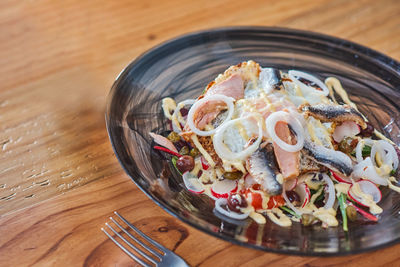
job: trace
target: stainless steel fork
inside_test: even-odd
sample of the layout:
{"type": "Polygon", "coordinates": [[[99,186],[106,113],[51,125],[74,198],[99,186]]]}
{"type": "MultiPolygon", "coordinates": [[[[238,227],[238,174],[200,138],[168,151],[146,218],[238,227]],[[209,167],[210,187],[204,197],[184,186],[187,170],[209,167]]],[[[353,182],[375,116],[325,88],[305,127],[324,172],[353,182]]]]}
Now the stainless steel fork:
{"type": "Polygon", "coordinates": [[[114,234],[120,238],[123,242],[119,242],[110,234],[103,228],[101,229],[113,242],[134,260],[143,266],[151,266],[143,260],[134,254],[129,250],[122,243],[124,243],[130,247],[149,262],[159,267],[168,266],[189,266],[181,257],[166,248],[150,238],[130,223],[123,217],[119,213],[115,211],[114,214],[116,215],[130,228],[147,241],[163,253],[160,253],[154,249],[144,243],[138,239],[130,233],[122,226],[115,220],[110,216],[110,220],[121,230],[135,242],[130,242],[120,234],[120,233],[107,223],[105,224],[114,234]],[[139,249],[138,243],[143,249],[139,249]]]}

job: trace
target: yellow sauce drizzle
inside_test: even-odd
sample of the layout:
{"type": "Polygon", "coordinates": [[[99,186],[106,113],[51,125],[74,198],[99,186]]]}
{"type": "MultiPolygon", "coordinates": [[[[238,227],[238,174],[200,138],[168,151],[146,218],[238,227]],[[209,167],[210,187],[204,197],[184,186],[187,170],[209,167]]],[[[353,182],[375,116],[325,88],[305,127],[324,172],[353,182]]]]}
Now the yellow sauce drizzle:
{"type": "Polygon", "coordinates": [[[172,120],[172,116],[171,111],[173,112],[176,108],[176,102],[171,98],[167,97],[167,98],[162,99],[162,106],[164,114],[165,117],[171,120],[172,120]]]}
{"type": "Polygon", "coordinates": [[[278,208],[273,208],[272,210],[268,210],[266,213],[270,220],[279,225],[283,227],[288,227],[292,225],[292,222],[289,217],[288,217],[278,208]]]}
{"type": "Polygon", "coordinates": [[[342,193],[346,195],[347,195],[347,194],[349,190],[351,185],[349,184],[343,183],[339,183],[335,185],[335,189],[337,193],[337,197],[338,196],[342,193]]]}
{"type": "Polygon", "coordinates": [[[224,160],[224,159],[222,160],[223,164],[223,169],[228,172],[232,171],[232,166],[243,173],[247,173],[247,171],[244,166],[243,161],[239,160],[234,160],[228,161],[230,160],[224,160]]]}
{"type": "Polygon", "coordinates": [[[191,173],[196,176],[197,176],[197,175],[202,167],[202,165],[198,157],[195,161],[195,165],[192,171],[189,172],[191,173]]]}
{"type": "Polygon", "coordinates": [[[253,219],[256,223],[261,224],[265,224],[266,222],[266,218],[262,215],[254,211],[252,211],[249,215],[249,217],[253,219]]]}
{"type": "Polygon", "coordinates": [[[383,212],[382,208],[377,205],[373,200],[373,196],[369,194],[363,192],[360,187],[359,184],[355,183],[350,189],[353,194],[361,199],[361,203],[369,207],[371,213],[374,214],[379,214],[383,212]]]}
{"type": "Polygon", "coordinates": [[[347,93],[343,88],[340,82],[337,78],[333,77],[329,77],[325,80],[325,84],[330,88],[333,88],[336,93],[341,97],[344,102],[353,108],[357,110],[358,110],[356,105],[350,100],[347,93]]]}
{"type": "Polygon", "coordinates": [[[327,209],[326,209],[322,207],[314,211],[313,215],[319,219],[320,221],[324,223],[328,226],[338,226],[338,222],[336,218],[336,212],[333,208],[327,209]]]}
{"type": "Polygon", "coordinates": [[[393,185],[392,182],[397,182],[395,178],[396,177],[391,176],[388,180],[388,184],[389,188],[399,193],[400,193],[400,187],[393,185]]]}
{"type": "MultiPolygon", "coordinates": [[[[358,110],[356,104],[352,102],[349,98],[347,93],[343,88],[340,82],[337,78],[331,77],[330,77],[325,80],[326,86],[331,87],[338,93],[345,103],[357,110],[358,110]]],[[[379,138],[388,142],[393,145],[397,146],[393,141],[389,139],[381,133],[378,130],[374,129],[374,134],[379,138]]],[[[362,113],[361,115],[363,116],[364,120],[368,122],[368,120],[362,113]]]]}

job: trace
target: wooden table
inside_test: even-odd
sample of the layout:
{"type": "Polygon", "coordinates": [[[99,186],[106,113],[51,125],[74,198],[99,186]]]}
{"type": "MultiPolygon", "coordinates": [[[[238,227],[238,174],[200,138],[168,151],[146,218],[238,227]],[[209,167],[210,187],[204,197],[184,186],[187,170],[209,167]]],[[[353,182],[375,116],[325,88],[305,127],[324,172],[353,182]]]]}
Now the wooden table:
{"type": "Polygon", "coordinates": [[[106,97],[115,77],[132,60],[144,51],[161,42],[181,34],[211,27],[234,25],[269,25],[312,30],[348,39],[375,49],[399,60],[400,56],[400,2],[395,0],[373,1],[320,0],[316,1],[235,1],[221,0],[205,1],[159,0],[137,1],[89,1],[75,0],[53,1],[49,0],[15,1],[3,0],[0,4],[0,209],[0,266],[79,266],[129,266],[136,265],[99,230],[114,210],[118,210],[142,230],[179,254],[193,266],[265,266],[304,265],[308,266],[341,265],[365,266],[373,263],[398,265],[400,245],[361,255],[333,258],[316,258],[296,257],[267,253],[233,245],[195,230],[169,215],[145,196],[123,172],[114,155],[106,131],[104,117],[106,97]]]}

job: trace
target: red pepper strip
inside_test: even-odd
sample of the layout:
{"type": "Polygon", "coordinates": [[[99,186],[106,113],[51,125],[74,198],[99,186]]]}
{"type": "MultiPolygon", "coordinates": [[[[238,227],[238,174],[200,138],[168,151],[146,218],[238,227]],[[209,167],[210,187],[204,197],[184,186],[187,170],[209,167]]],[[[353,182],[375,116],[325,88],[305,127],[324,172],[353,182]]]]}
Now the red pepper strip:
{"type": "Polygon", "coordinates": [[[353,206],[356,210],[358,212],[363,216],[368,219],[375,222],[378,221],[378,218],[375,216],[369,213],[358,207],[350,202],[349,202],[346,204],[353,206]]]}
{"type": "Polygon", "coordinates": [[[171,150],[160,146],[154,146],[154,149],[160,150],[175,156],[179,158],[179,157],[183,156],[171,150]]]}

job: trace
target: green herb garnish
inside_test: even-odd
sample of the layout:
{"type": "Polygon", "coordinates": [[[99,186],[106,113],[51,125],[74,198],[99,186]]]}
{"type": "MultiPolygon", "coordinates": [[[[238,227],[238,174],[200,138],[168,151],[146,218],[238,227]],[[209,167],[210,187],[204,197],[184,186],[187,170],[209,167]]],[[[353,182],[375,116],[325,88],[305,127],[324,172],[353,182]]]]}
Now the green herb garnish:
{"type": "Polygon", "coordinates": [[[346,207],[345,202],[347,198],[347,196],[343,193],[341,193],[338,198],[339,202],[340,210],[342,215],[343,223],[343,230],[347,232],[348,230],[347,220],[346,207]]]}
{"type": "Polygon", "coordinates": [[[280,209],[283,209],[281,210],[285,211],[290,214],[300,219],[301,217],[300,215],[295,212],[291,209],[285,206],[281,206],[280,209]]]}
{"type": "Polygon", "coordinates": [[[174,167],[179,174],[182,175],[182,174],[179,170],[176,165],[176,163],[178,159],[178,157],[174,156],[173,156],[171,160],[174,167]]]}

